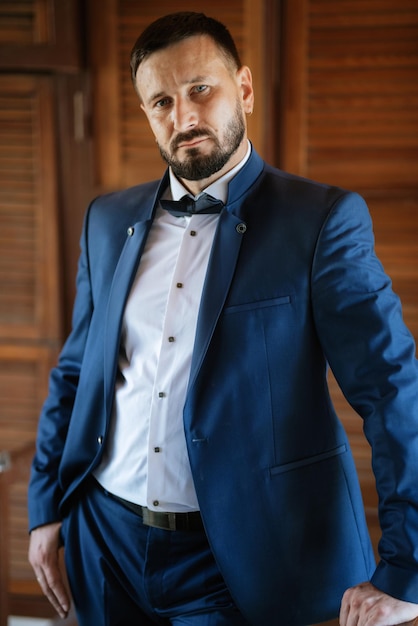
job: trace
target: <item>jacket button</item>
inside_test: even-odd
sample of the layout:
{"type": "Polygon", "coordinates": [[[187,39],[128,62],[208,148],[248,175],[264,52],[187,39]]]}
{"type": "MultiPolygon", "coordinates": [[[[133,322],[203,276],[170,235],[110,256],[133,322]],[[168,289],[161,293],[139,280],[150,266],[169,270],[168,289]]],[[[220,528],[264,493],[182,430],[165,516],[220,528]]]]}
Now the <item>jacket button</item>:
{"type": "Polygon", "coordinates": [[[127,230],[127,232],[128,236],[132,237],[134,233],[134,229],[133,227],[129,227],[127,230]]]}
{"type": "Polygon", "coordinates": [[[246,224],[242,223],[241,223],[236,226],[236,231],[240,234],[244,234],[246,232],[247,228],[246,224]]]}
{"type": "Polygon", "coordinates": [[[97,441],[99,445],[102,445],[103,443],[103,436],[99,435],[101,436],[98,436],[97,441]]]}

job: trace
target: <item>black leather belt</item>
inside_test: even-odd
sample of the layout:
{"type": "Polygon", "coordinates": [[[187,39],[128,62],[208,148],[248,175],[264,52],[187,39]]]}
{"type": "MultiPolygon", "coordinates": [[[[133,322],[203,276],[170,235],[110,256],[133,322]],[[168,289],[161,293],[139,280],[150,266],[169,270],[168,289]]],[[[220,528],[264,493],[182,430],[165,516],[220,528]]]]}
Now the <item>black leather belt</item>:
{"type": "Polygon", "coordinates": [[[93,480],[94,485],[107,496],[116,501],[142,518],[143,524],[153,527],[161,529],[174,531],[178,530],[183,531],[200,531],[204,529],[202,519],[199,511],[178,513],[174,512],[163,512],[150,510],[146,507],[133,503],[107,491],[95,480],[93,480]]]}

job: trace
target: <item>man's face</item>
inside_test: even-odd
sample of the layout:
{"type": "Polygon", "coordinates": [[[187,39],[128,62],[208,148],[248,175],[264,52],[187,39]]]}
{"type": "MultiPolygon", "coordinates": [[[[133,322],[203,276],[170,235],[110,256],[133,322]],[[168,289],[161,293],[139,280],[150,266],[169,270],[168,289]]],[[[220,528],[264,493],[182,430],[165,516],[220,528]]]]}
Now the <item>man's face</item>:
{"type": "Polygon", "coordinates": [[[141,106],[146,114],[162,155],[178,177],[188,182],[188,187],[193,191],[197,191],[214,181],[237,164],[247,152],[245,113],[251,112],[253,105],[253,95],[250,70],[244,66],[237,71],[230,66],[211,38],[207,36],[194,36],[152,54],[139,66],[136,77],[136,86],[142,102],[141,106]]]}

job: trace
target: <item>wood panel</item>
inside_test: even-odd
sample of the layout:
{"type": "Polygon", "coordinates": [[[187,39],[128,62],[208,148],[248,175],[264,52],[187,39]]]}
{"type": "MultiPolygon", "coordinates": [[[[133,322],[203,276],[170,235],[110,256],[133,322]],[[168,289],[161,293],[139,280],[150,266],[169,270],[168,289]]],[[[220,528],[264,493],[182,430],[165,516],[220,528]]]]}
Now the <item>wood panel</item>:
{"type": "MultiPolygon", "coordinates": [[[[39,411],[47,391],[48,372],[56,358],[61,337],[61,316],[59,280],[57,205],[54,112],[54,100],[51,78],[0,74],[0,450],[12,455],[34,443],[39,411]]],[[[5,538],[1,558],[8,564],[2,568],[3,583],[7,589],[7,604],[10,598],[9,586],[20,580],[32,581],[35,599],[43,616],[49,614],[43,601],[26,558],[28,539],[27,529],[26,494],[30,457],[24,457],[25,464],[18,481],[2,493],[1,524],[5,538]]]]}
{"type": "MultiPolygon", "coordinates": [[[[418,337],[418,39],[418,0],[285,0],[281,3],[284,32],[281,73],[281,96],[282,112],[280,129],[281,147],[278,153],[280,166],[301,175],[358,191],[366,198],[373,220],[377,252],[403,304],[404,319],[417,341],[418,337]]],[[[380,532],[377,515],[377,500],[369,446],[363,434],[362,421],[346,402],[331,373],[329,378],[332,398],[350,438],[361,483],[371,535],[376,553],[380,532]]]]}
{"type": "Polygon", "coordinates": [[[10,467],[0,475],[0,624],[5,626],[9,614],[46,617],[55,613],[42,594],[27,560],[28,535],[27,531],[26,492],[39,411],[47,392],[48,373],[55,361],[63,338],[62,283],[76,268],[67,274],[61,264],[71,256],[73,224],[79,237],[80,214],[85,205],[74,210],[74,200],[83,195],[87,173],[80,174],[83,167],[87,170],[90,163],[85,153],[88,133],[82,134],[87,125],[80,107],[85,91],[85,81],[78,78],[82,56],[79,0],[1,0],[0,5],[0,160],[0,452],[13,459],[10,467]],[[61,223],[67,227],[61,238],[61,223]]]}
{"type": "MultiPolygon", "coordinates": [[[[261,46],[265,18],[262,0],[232,0],[227,3],[210,0],[201,1],[197,8],[194,0],[177,1],[174,6],[170,0],[162,0],[157,4],[152,0],[145,0],[139,3],[128,0],[92,0],[90,7],[91,54],[93,74],[93,97],[95,132],[96,178],[99,189],[116,189],[140,183],[160,177],[165,168],[131,82],[129,65],[130,51],[140,32],[152,21],[165,14],[180,10],[199,10],[224,22],[235,39],[244,62],[253,66],[256,86],[261,94],[264,81],[264,66],[261,46]]],[[[258,148],[263,150],[266,132],[263,97],[259,97],[256,103],[254,115],[249,121],[251,137],[258,148]]]]}
{"type": "MultiPolygon", "coordinates": [[[[58,209],[55,114],[53,78],[33,75],[0,74],[0,451],[5,451],[12,456],[28,446],[32,452],[40,408],[47,391],[48,372],[56,358],[61,340],[61,302],[59,269],[58,209]]],[[[5,615],[10,614],[11,587],[21,581],[30,581],[33,592],[30,606],[42,616],[51,613],[41,595],[26,558],[28,542],[26,503],[26,492],[31,458],[26,454],[18,481],[9,486],[7,477],[1,475],[1,496],[0,525],[3,536],[0,545],[2,565],[0,571],[3,593],[0,617],[4,624],[5,615]]],[[[19,596],[16,592],[14,608],[22,615],[25,608],[19,609],[19,596]]]]}
{"type": "Polygon", "coordinates": [[[23,70],[48,70],[52,69],[69,72],[75,72],[80,69],[82,62],[82,49],[80,43],[80,26],[79,22],[81,14],[79,0],[1,0],[0,5],[0,68],[23,70]]]}
{"type": "Polygon", "coordinates": [[[8,626],[8,615],[13,615],[37,617],[54,617],[55,613],[45,597],[40,592],[40,588],[31,571],[27,559],[28,541],[26,507],[26,493],[30,462],[34,452],[34,447],[33,442],[7,454],[2,456],[3,464],[0,470],[0,617],[0,626],[8,626]]]}
{"type": "Polygon", "coordinates": [[[310,0],[309,8],[307,87],[308,91],[306,175],[315,179],[362,189],[394,189],[417,188],[418,137],[418,4],[416,0],[348,0],[336,3],[328,0],[310,0]]]}
{"type": "Polygon", "coordinates": [[[0,450],[16,451],[35,439],[38,415],[47,391],[48,373],[56,357],[56,351],[47,346],[36,346],[9,344],[0,344],[0,450]]]}
{"type": "Polygon", "coordinates": [[[0,337],[19,340],[48,338],[55,341],[60,335],[59,281],[58,276],[57,201],[53,95],[49,78],[8,75],[0,75],[0,337]]]}
{"type": "Polygon", "coordinates": [[[365,196],[369,206],[374,224],[377,252],[384,265],[386,271],[392,279],[394,291],[400,295],[403,306],[404,319],[416,340],[418,340],[418,184],[416,189],[404,194],[393,193],[379,194],[366,193],[365,196]]]}
{"type": "Polygon", "coordinates": [[[46,3],[34,2],[34,0],[14,0],[12,1],[3,1],[0,5],[0,42],[5,43],[11,43],[19,45],[28,45],[42,43],[46,43],[51,37],[51,29],[52,23],[49,16],[46,3]]]}

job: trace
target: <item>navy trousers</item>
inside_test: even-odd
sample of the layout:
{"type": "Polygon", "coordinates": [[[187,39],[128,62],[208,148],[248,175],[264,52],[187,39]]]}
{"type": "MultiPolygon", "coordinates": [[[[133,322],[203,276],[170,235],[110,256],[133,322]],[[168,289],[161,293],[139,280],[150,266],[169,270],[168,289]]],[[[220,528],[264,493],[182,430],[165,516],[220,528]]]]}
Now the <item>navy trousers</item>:
{"type": "Polygon", "coordinates": [[[90,486],[74,504],[69,515],[64,521],[62,531],[65,548],[65,558],[67,573],[80,626],[149,626],[153,624],[183,626],[249,626],[235,606],[214,559],[204,531],[191,532],[162,530],[145,526],[140,517],[117,502],[96,487],[90,486]]]}

